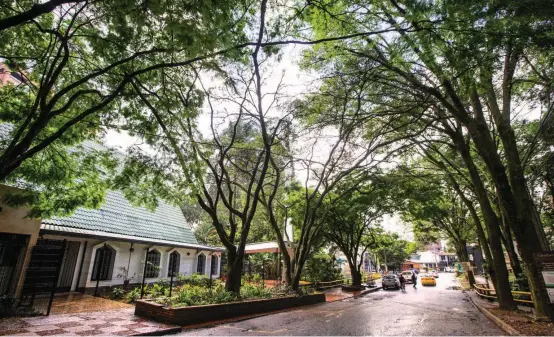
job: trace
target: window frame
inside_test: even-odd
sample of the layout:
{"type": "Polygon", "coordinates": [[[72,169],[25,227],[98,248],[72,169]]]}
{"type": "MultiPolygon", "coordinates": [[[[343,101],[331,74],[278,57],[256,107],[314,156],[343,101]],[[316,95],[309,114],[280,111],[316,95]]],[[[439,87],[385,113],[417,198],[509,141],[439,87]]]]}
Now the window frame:
{"type": "Polygon", "coordinates": [[[113,272],[115,265],[115,260],[117,252],[114,248],[106,244],[101,247],[97,248],[95,252],[92,271],[91,277],[91,281],[111,281],[113,276],[113,272]],[[103,260],[102,266],[102,270],[98,271],[100,260],[103,260]],[[110,252],[108,256],[106,256],[106,252],[110,252]],[[100,273],[100,275],[96,276],[100,273]]]}
{"type": "Polygon", "coordinates": [[[217,275],[217,269],[218,257],[217,255],[213,255],[211,256],[210,271],[211,275],[217,275]]]}
{"type": "Polygon", "coordinates": [[[146,266],[145,273],[145,278],[158,278],[160,274],[161,258],[161,253],[156,249],[152,249],[147,252],[145,259],[146,266]]]}
{"type": "Polygon", "coordinates": [[[168,267],[167,277],[171,277],[173,272],[174,277],[178,275],[180,270],[180,264],[181,254],[175,250],[169,254],[169,258],[168,267]],[[176,261],[174,260],[177,259],[176,261]]]}
{"type": "Polygon", "coordinates": [[[202,253],[200,253],[197,257],[197,264],[196,273],[199,274],[205,274],[206,268],[206,255],[202,253]],[[199,263],[199,261],[202,256],[202,263],[199,263]]]}

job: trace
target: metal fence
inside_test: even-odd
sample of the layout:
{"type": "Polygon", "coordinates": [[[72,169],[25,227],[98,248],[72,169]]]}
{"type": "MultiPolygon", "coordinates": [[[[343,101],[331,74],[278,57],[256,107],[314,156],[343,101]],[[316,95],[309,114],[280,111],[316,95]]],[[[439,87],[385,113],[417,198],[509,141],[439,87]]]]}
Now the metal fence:
{"type": "MultiPolygon", "coordinates": [[[[480,297],[485,298],[491,300],[496,300],[496,292],[494,289],[490,288],[485,284],[474,284],[474,288],[476,292],[480,297]]],[[[513,294],[514,301],[525,304],[533,304],[532,292],[512,291],[512,296],[513,294]]]]}
{"type": "Polygon", "coordinates": [[[58,279],[66,248],[66,240],[45,240],[39,239],[34,246],[29,247],[29,236],[24,235],[0,233],[0,316],[10,316],[49,315],[50,313],[58,279]],[[24,263],[27,258],[29,263],[24,263]]]}

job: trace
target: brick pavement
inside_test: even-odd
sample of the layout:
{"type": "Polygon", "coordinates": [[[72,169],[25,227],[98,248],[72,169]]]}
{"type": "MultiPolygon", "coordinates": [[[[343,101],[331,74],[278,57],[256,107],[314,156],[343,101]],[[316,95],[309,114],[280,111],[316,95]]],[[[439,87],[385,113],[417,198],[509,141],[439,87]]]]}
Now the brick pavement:
{"type": "Polygon", "coordinates": [[[12,318],[0,320],[0,335],[31,336],[88,336],[92,335],[113,336],[126,336],[169,333],[173,332],[180,331],[180,327],[149,321],[134,315],[134,308],[116,310],[95,312],[65,314],[37,317],[17,318],[12,318]]]}

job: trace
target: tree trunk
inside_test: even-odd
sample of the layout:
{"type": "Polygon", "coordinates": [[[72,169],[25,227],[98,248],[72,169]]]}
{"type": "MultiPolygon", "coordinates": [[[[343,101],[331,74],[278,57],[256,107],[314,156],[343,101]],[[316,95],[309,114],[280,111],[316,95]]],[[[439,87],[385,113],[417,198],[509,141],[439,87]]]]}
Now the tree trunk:
{"type": "MultiPolygon", "coordinates": [[[[467,250],[466,243],[463,241],[459,241],[455,243],[457,254],[460,260],[460,262],[470,262],[469,260],[469,256],[467,252],[467,250]]],[[[469,283],[472,288],[476,284],[473,272],[469,271],[471,272],[467,272],[468,279],[469,283]]]]}
{"type": "Polygon", "coordinates": [[[512,267],[514,275],[519,278],[523,272],[520,262],[519,256],[516,253],[510,229],[505,226],[504,229],[504,234],[502,237],[504,246],[509,257],[511,267],[512,267]]]}
{"type": "Polygon", "coordinates": [[[357,267],[356,265],[349,261],[349,265],[351,273],[352,279],[352,286],[361,286],[362,281],[362,277],[361,272],[357,267]]]}
{"type": "Polygon", "coordinates": [[[241,282],[242,276],[243,262],[244,256],[239,256],[235,251],[227,250],[228,255],[227,266],[228,268],[227,273],[227,277],[225,286],[226,290],[232,292],[236,294],[240,294],[241,282]]]}
{"type": "Polygon", "coordinates": [[[465,142],[462,135],[458,132],[450,135],[456,146],[468,170],[481,210],[488,235],[486,239],[481,237],[485,234],[477,232],[481,239],[489,243],[490,255],[485,257],[489,260],[488,266],[488,270],[495,287],[500,308],[507,309],[516,309],[518,305],[514,302],[509,283],[509,274],[505,262],[504,253],[502,249],[500,225],[490,202],[487,191],[471,155],[470,149],[465,142]]]}
{"type": "Polygon", "coordinates": [[[303,258],[299,259],[297,266],[296,264],[294,268],[294,273],[292,276],[292,281],[291,286],[292,290],[297,291],[299,290],[299,283],[301,279],[302,273],[306,260],[305,258],[303,258]]]}
{"type": "Polygon", "coordinates": [[[511,230],[507,221],[506,222],[506,217],[504,212],[501,206],[497,203],[497,207],[500,218],[502,226],[502,237],[501,235],[502,242],[508,254],[510,260],[510,264],[516,277],[520,276],[523,273],[519,258],[515,250],[512,237],[511,230]]]}
{"type": "MultiPolygon", "coordinates": [[[[507,220],[510,227],[513,231],[519,246],[522,259],[525,267],[528,272],[529,283],[534,300],[535,313],[538,318],[543,319],[550,317],[550,310],[547,298],[546,290],[540,282],[540,276],[534,265],[533,256],[534,253],[543,251],[541,243],[537,235],[534,225],[530,225],[521,215],[528,214],[530,217],[530,212],[520,212],[523,203],[516,198],[508,180],[505,169],[499,157],[495,147],[489,134],[476,129],[484,127],[484,132],[488,132],[486,125],[479,127],[472,125],[468,129],[478,149],[480,154],[483,158],[492,177],[501,200],[501,206],[506,215],[507,220]]],[[[499,281],[499,285],[504,282],[499,281]]]]}
{"type": "MultiPolygon", "coordinates": [[[[481,132],[481,153],[490,171],[501,198],[501,205],[519,246],[522,259],[526,270],[534,300],[535,315],[539,319],[551,319],[550,305],[546,289],[541,282],[541,276],[534,263],[534,254],[548,249],[547,239],[539,219],[535,216],[536,212],[534,204],[530,197],[518,149],[514,131],[510,123],[510,100],[511,76],[505,77],[503,84],[507,86],[507,90],[503,91],[503,111],[499,110],[492,82],[487,91],[488,104],[502,142],[508,170],[503,165],[497,151],[489,152],[491,148],[488,143],[490,138],[490,134],[481,132]]],[[[486,124],[483,117],[478,124],[486,124]]]]}
{"type": "MultiPolygon", "coordinates": [[[[497,283],[497,279],[495,270],[494,266],[496,265],[494,258],[491,252],[489,243],[482,225],[481,221],[473,204],[462,191],[459,185],[453,176],[450,173],[449,176],[455,190],[458,194],[466,206],[469,210],[474,222],[479,243],[481,248],[485,255],[487,262],[487,272],[490,276],[492,281],[495,286],[495,289],[498,288],[497,283]]],[[[502,301],[499,301],[499,306],[503,308],[506,304],[502,301]]],[[[502,263],[498,268],[506,267],[502,263]]],[[[506,275],[508,274],[506,270],[506,275]]],[[[505,297],[500,297],[503,299],[505,297]]]]}

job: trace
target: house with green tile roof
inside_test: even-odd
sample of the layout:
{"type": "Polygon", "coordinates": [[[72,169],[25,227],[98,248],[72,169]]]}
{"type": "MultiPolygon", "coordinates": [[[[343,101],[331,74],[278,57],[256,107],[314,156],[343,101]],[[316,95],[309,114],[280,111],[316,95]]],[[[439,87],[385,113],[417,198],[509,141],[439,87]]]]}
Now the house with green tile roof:
{"type": "Polygon", "coordinates": [[[180,208],[160,201],[158,206],[154,211],[132,205],[120,191],[108,191],[103,205],[98,209],[78,209],[73,215],[66,217],[54,217],[42,220],[39,234],[42,240],[67,240],[66,256],[61,267],[58,285],[59,291],[81,291],[92,292],[104,288],[122,284],[129,278],[129,283],[141,283],[143,279],[148,283],[170,278],[171,275],[201,273],[216,278],[220,277],[222,248],[199,245],[180,208]]]}
{"type": "MultiPolygon", "coordinates": [[[[0,296],[9,295],[19,297],[30,291],[33,299],[40,291],[71,291],[94,292],[117,285],[147,282],[151,283],[179,274],[201,273],[217,279],[221,273],[221,257],[223,249],[198,244],[180,208],[160,201],[155,211],[132,205],[120,191],[108,191],[104,202],[99,209],[78,208],[71,216],[42,219],[30,219],[26,217],[29,209],[25,207],[13,208],[0,202],[0,296]],[[54,257],[46,247],[64,247],[54,257]]],[[[13,128],[9,123],[0,123],[0,150],[10,138],[13,128]]],[[[0,196],[21,192],[22,186],[9,186],[0,184],[0,196]]],[[[104,145],[88,141],[79,145],[85,150],[104,150],[104,145]]],[[[9,74],[0,79],[0,83],[18,81],[9,74]]]]}
{"type": "MultiPolygon", "coordinates": [[[[96,209],[79,208],[70,216],[31,220],[25,218],[25,211],[0,204],[0,259],[9,254],[14,265],[4,270],[14,275],[0,275],[0,295],[17,293],[25,282],[25,275],[16,275],[27,268],[20,263],[28,263],[33,253],[30,247],[51,242],[63,242],[65,249],[57,278],[56,291],[61,292],[71,291],[94,292],[125,283],[151,283],[168,278],[172,275],[200,273],[216,278],[220,277],[222,248],[206,246],[198,243],[180,208],[166,203],[160,200],[157,208],[153,211],[131,204],[120,191],[108,191],[104,202],[100,208],[96,209]],[[14,250],[13,242],[25,242],[24,246],[14,250]]],[[[14,192],[17,187],[0,185],[0,195],[4,190],[14,192]]],[[[84,144],[88,146],[103,147],[99,144],[84,144]]]]}

